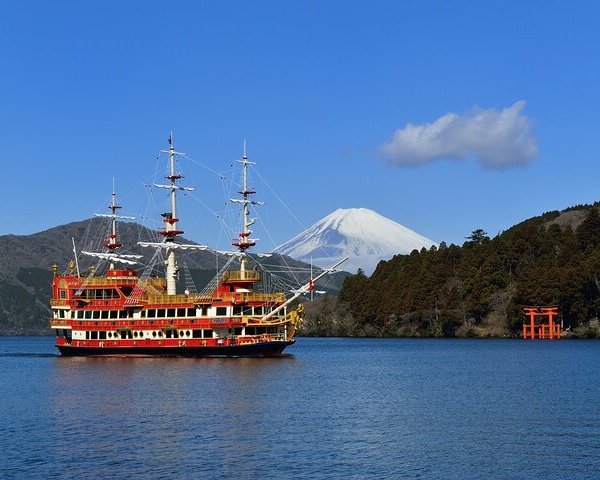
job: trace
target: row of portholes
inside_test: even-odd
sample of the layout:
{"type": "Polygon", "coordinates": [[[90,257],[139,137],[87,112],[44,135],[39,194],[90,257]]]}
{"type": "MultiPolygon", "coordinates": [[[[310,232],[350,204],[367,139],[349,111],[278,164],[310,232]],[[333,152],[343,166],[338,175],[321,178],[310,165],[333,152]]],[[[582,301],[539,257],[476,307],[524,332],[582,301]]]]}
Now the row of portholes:
{"type": "MultiPolygon", "coordinates": [[[[106,335],[107,338],[111,339],[128,338],[132,337],[128,335],[123,335],[120,337],[118,332],[112,332],[108,331],[106,335]]],[[[179,338],[188,337],[192,337],[192,333],[190,330],[182,331],[177,332],[179,338]]],[[[144,332],[140,331],[133,331],[131,335],[134,338],[144,339],[144,332]]],[[[165,335],[162,330],[155,331],[151,334],[153,338],[161,338],[165,335]]]]}
{"type": "MultiPolygon", "coordinates": [[[[179,331],[179,337],[191,337],[191,330],[185,331],[179,331]]],[[[160,337],[159,338],[163,337],[163,331],[159,330],[160,331],[152,331],[152,338],[160,337]]],[[[133,331],[133,338],[143,338],[144,334],[143,332],[133,331]]],[[[111,337],[117,338],[119,337],[117,332],[112,333],[111,331],[107,333],[108,338],[113,338],[111,337]]]]}

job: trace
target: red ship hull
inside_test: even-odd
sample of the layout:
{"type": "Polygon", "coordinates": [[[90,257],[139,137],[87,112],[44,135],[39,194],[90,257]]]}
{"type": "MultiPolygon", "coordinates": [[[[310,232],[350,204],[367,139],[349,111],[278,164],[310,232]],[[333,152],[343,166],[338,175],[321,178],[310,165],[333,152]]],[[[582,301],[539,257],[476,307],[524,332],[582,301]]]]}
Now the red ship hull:
{"type": "Polygon", "coordinates": [[[271,357],[280,356],[286,347],[293,344],[295,340],[276,341],[237,345],[199,346],[124,346],[98,347],[87,347],[68,345],[58,345],[60,352],[64,356],[148,356],[171,357],[271,357]]]}

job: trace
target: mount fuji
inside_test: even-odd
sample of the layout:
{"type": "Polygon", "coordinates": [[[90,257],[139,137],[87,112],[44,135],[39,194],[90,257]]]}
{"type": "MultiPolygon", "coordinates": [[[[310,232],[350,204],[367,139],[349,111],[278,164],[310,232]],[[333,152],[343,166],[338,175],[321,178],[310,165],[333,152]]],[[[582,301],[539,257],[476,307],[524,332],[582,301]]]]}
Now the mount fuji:
{"type": "Polygon", "coordinates": [[[354,273],[360,267],[368,276],[372,273],[380,260],[388,259],[398,254],[409,254],[413,249],[429,248],[437,243],[369,209],[363,208],[352,208],[350,209],[339,209],[320,220],[310,227],[275,249],[277,252],[305,262],[310,262],[322,268],[326,268],[345,257],[350,257],[340,268],[354,273]]]}

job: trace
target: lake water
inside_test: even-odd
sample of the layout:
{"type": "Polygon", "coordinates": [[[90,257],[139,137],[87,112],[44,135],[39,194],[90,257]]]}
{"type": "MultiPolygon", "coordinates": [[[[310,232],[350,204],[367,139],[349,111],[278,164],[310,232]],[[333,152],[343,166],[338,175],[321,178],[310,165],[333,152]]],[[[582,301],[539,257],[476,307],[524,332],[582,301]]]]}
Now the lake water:
{"type": "Polygon", "coordinates": [[[299,339],[286,357],[273,359],[67,358],[58,357],[50,337],[0,337],[0,478],[153,478],[309,479],[316,478],[565,478],[600,478],[600,341],[445,340],[405,339],[299,339]]]}

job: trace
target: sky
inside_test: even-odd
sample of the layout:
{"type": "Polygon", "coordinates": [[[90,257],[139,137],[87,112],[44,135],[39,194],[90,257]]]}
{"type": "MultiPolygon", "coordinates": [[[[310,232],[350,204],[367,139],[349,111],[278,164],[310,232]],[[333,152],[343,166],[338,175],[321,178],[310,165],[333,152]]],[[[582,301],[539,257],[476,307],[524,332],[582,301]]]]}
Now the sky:
{"type": "Polygon", "coordinates": [[[223,219],[232,219],[226,193],[236,190],[231,165],[240,158],[246,138],[249,158],[258,164],[251,180],[265,206],[257,209],[256,237],[261,238],[261,250],[269,250],[338,208],[362,207],[371,209],[435,241],[461,244],[473,229],[482,228],[492,236],[533,215],[600,200],[600,32],[597,27],[600,6],[598,2],[448,1],[167,1],[95,2],[6,0],[0,18],[0,134],[5,208],[0,234],[29,234],[106,211],[113,180],[124,211],[150,226],[158,226],[158,213],[168,210],[164,191],[153,191],[145,185],[163,182],[166,157],[158,155],[172,130],[176,148],[186,154],[177,165],[195,191],[180,198],[180,227],[191,240],[224,248],[233,232],[222,227],[223,219]]]}

